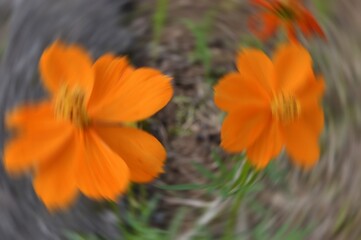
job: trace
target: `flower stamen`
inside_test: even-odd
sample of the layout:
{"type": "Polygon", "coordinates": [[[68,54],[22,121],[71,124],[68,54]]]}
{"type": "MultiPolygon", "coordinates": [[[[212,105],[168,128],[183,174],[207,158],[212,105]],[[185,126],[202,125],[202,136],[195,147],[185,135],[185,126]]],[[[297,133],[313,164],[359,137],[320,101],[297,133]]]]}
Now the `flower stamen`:
{"type": "Polygon", "coordinates": [[[89,121],[86,110],[85,103],[85,92],[79,87],[75,87],[71,88],[66,85],[61,87],[55,100],[55,104],[54,109],[56,117],[65,120],[70,120],[74,124],[79,127],[84,127],[88,125],[89,121]]]}
{"type": "Polygon", "coordinates": [[[276,96],[275,97],[271,103],[271,107],[272,115],[277,119],[285,123],[289,123],[292,122],[297,119],[300,115],[301,111],[301,107],[299,102],[293,95],[282,92],[276,96]]]}

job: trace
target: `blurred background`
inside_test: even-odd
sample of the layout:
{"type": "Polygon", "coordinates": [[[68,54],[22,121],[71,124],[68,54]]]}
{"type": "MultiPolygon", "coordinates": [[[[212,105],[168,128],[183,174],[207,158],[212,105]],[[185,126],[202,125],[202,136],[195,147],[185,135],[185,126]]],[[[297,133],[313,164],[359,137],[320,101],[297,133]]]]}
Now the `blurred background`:
{"type": "Polygon", "coordinates": [[[127,196],[115,204],[103,202],[98,204],[82,197],[70,210],[59,213],[49,213],[33,192],[30,175],[15,179],[9,178],[0,164],[0,240],[112,239],[148,240],[183,239],[224,239],[225,223],[230,213],[237,216],[235,234],[227,240],[249,239],[264,240],[324,239],[356,240],[361,239],[361,104],[361,0],[313,0],[305,1],[327,34],[327,42],[317,39],[300,39],[312,54],[316,71],[324,75],[327,86],[324,102],[326,126],[321,139],[322,156],[317,166],[311,171],[305,172],[290,164],[285,155],[269,166],[257,185],[245,194],[241,205],[235,208],[232,196],[223,199],[221,189],[226,178],[219,169],[223,167],[232,167],[231,157],[219,149],[219,135],[223,114],[214,106],[212,86],[226,73],[235,70],[234,61],[239,47],[250,46],[260,48],[271,54],[276,45],[286,37],[281,33],[268,43],[262,43],[253,36],[247,27],[247,20],[253,10],[248,1],[244,0],[56,0],[0,0],[0,144],[2,149],[6,135],[3,124],[3,114],[17,104],[42,99],[45,95],[38,74],[38,60],[45,47],[58,38],[69,43],[79,43],[86,47],[95,59],[106,52],[129,56],[135,66],[149,66],[157,68],[174,78],[175,95],[171,103],[153,118],[141,123],[141,127],[153,133],[167,147],[168,157],[165,174],[149,186],[135,186],[131,197],[127,196]]]}

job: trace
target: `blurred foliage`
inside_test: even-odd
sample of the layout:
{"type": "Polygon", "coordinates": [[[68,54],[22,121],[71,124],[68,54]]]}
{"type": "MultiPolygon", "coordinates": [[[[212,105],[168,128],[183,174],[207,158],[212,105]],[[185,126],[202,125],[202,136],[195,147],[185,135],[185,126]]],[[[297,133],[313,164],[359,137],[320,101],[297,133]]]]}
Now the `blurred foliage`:
{"type": "MultiPolygon", "coordinates": [[[[218,199],[220,198],[219,205],[226,203],[226,207],[216,214],[213,218],[224,218],[223,236],[215,237],[210,227],[211,221],[204,224],[194,224],[192,231],[194,232],[189,239],[200,240],[209,240],[214,239],[231,240],[248,239],[248,237],[257,240],[301,240],[306,238],[310,232],[310,227],[303,229],[296,227],[295,229],[291,223],[284,223],[280,228],[270,227],[270,223],[273,215],[270,209],[260,204],[257,198],[257,193],[260,193],[266,187],[260,182],[261,178],[266,177],[269,183],[278,185],[285,181],[286,172],[278,166],[277,162],[273,162],[263,171],[258,171],[247,162],[245,154],[241,154],[224,160],[215,150],[211,154],[214,165],[216,168],[212,171],[198,163],[193,163],[194,169],[207,181],[203,184],[159,185],[157,187],[164,190],[170,191],[201,190],[218,199]],[[250,232],[236,233],[239,214],[242,204],[245,204],[251,213],[258,219],[260,219],[250,232]]],[[[121,212],[116,204],[113,204],[114,210],[118,217],[120,232],[124,240],[171,240],[176,239],[182,234],[181,230],[187,214],[191,210],[187,207],[178,207],[170,222],[168,227],[164,229],[154,226],[154,217],[160,204],[161,196],[157,195],[149,198],[144,186],[140,185],[134,185],[129,191],[124,201],[127,205],[126,210],[121,212]]],[[[68,240],[103,240],[103,238],[90,235],[73,234],[67,234],[68,240]]],[[[210,206],[213,204],[206,204],[202,211],[207,214],[220,206],[210,206]]]]}
{"type": "Polygon", "coordinates": [[[285,224],[274,233],[272,234],[272,230],[266,231],[268,222],[267,221],[263,221],[262,223],[257,226],[256,227],[251,234],[253,239],[256,240],[302,240],[307,239],[309,232],[308,230],[303,230],[299,228],[295,228],[290,225],[292,224],[285,224]]]}
{"type": "Polygon", "coordinates": [[[306,239],[310,233],[313,227],[310,223],[305,229],[300,226],[296,226],[296,227],[289,222],[284,223],[279,227],[275,227],[270,224],[273,220],[273,213],[271,209],[261,204],[260,201],[254,201],[246,203],[251,210],[256,216],[260,220],[249,234],[253,240],[259,240],[302,240],[306,239]]]}
{"type": "MultiPolygon", "coordinates": [[[[162,189],[175,191],[184,190],[203,190],[212,195],[221,196],[224,200],[222,201],[230,201],[228,211],[225,210],[226,214],[228,212],[229,216],[226,221],[225,235],[222,239],[228,240],[229,239],[233,239],[235,229],[237,221],[238,214],[243,198],[248,194],[256,192],[261,189],[261,185],[259,184],[260,172],[253,168],[246,160],[245,153],[226,160],[224,160],[215,150],[212,154],[212,159],[216,167],[217,167],[215,171],[211,171],[201,164],[194,162],[193,166],[197,171],[201,175],[208,181],[203,184],[187,184],[167,186],[163,185],[158,187],[162,189]]],[[[205,209],[207,212],[209,209],[205,209]]]]}
{"type": "Polygon", "coordinates": [[[332,6],[334,2],[334,0],[327,0],[329,1],[321,0],[312,0],[313,4],[314,4],[318,11],[322,16],[322,17],[326,17],[330,16],[332,10],[332,6]]]}
{"type": "Polygon", "coordinates": [[[167,13],[169,2],[168,0],[157,0],[155,10],[152,21],[153,33],[153,40],[152,38],[153,46],[153,51],[152,53],[154,58],[156,56],[157,52],[155,51],[156,47],[157,46],[158,46],[164,29],[167,17],[167,13]]]}
{"type": "Polygon", "coordinates": [[[177,105],[177,110],[175,114],[175,122],[174,127],[170,128],[169,131],[173,136],[186,136],[192,134],[192,132],[189,128],[190,124],[194,121],[195,117],[196,109],[196,104],[194,104],[194,100],[190,97],[180,95],[178,96],[174,96],[172,102],[177,105]]]}
{"type": "Polygon", "coordinates": [[[211,78],[211,63],[212,57],[210,49],[208,46],[208,41],[210,33],[212,29],[214,17],[216,12],[210,9],[205,15],[201,22],[195,22],[187,19],[182,21],[192,34],[195,40],[195,48],[191,55],[191,62],[200,62],[204,68],[204,72],[206,81],[212,85],[214,83],[214,79],[211,78]]]}
{"type": "Polygon", "coordinates": [[[119,215],[119,227],[124,238],[128,240],[139,240],[143,239],[152,240],[170,240],[175,238],[179,232],[186,214],[186,209],[181,208],[176,211],[172,220],[169,221],[169,225],[167,229],[161,229],[152,225],[153,220],[152,217],[156,212],[156,211],[159,206],[161,197],[160,195],[156,195],[150,198],[150,201],[144,186],[145,185],[138,185],[133,188],[137,187],[139,189],[139,193],[135,195],[131,189],[130,194],[127,195],[126,200],[128,204],[127,211],[119,215]]]}
{"type": "Polygon", "coordinates": [[[240,44],[240,48],[245,48],[247,47],[252,48],[263,49],[263,42],[255,36],[251,34],[242,34],[240,44]]]}
{"type": "Polygon", "coordinates": [[[241,193],[244,194],[256,191],[260,189],[260,185],[256,181],[259,176],[259,172],[255,171],[247,161],[245,161],[245,154],[224,161],[221,157],[215,150],[212,154],[212,158],[217,168],[215,171],[211,171],[201,164],[193,162],[193,167],[208,181],[203,184],[189,184],[167,185],[159,185],[156,187],[166,190],[176,191],[193,190],[204,190],[209,193],[222,196],[224,198],[241,193]]]}

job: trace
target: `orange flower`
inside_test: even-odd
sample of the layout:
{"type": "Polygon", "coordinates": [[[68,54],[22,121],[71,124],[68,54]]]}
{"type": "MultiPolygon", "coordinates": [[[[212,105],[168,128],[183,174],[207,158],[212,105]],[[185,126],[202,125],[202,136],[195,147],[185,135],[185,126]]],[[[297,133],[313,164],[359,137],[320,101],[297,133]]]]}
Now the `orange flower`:
{"type": "Polygon", "coordinates": [[[324,126],[323,110],[319,103],[324,91],[324,80],[316,78],[312,69],[312,60],[306,49],[296,44],[288,44],[280,47],[273,58],[273,62],[261,51],[253,49],[245,49],[239,55],[237,61],[238,72],[229,74],[222,78],[215,88],[215,102],[218,107],[228,113],[224,121],[221,131],[221,146],[226,150],[232,153],[240,152],[246,149],[247,157],[253,165],[259,168],[265,167],[271,159],[279,154],[284,146],[296,164],[307,168],[313,166],[319,158],[320,153],[318,139],[324,126]]]}
{"type": "Polygon", "coordinates": [[[92,65],[91,59],[84,49],[75,45],[67,46],[58,41],[45,50],[40,60],[40,71],[43,81],[51,96],[51,100],[32,105],[20,107],[7,116],[7,127],[14,129],[17,136],[5,145],[4,161],[7,171],[14,174],[19,173],[31,168],[35,170],[33,184],[36,192],[49,209],[64,208],[74,200],[79,190],[89,198],[114,200],[126,190],[130,181],[140,183],[149,182],[163,172],[163,164],[166,158],[165,149],[157,139],[142,130],[130,127],[123,123],[138,121],[149,117],[165,106],[170,100],[173,94],[170,78],[151,68],[132,69],[126,58],[119,58],[109,54],[103,55],[92,65]]]}
{"type": "Polygon", "coordinates": [[[250,0],[252,4],[262,7],[265,11],[252,16],[249,21],[249,27],[254,34],[263,40],[270,38],[276,31],[279,26],[282,26],[286,29],[288,37],[291,41],[297,42],[296,31],[297,24],[304,36],[309,37],[312,35],[319,35],[324,39],[326,38],[324,32],[310,12],[305,8],[301,2],[303,0],[250,0]]]}

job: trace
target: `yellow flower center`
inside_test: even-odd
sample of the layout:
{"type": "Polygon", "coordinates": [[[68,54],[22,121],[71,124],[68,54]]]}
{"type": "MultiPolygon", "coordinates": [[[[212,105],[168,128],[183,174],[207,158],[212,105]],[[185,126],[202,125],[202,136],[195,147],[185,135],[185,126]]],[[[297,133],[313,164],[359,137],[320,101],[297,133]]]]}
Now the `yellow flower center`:
{"type": "Polygon", "coordinates": [[[59,119],[69,120],[78,127],[84,127],[88,125],[89,121],[86,110],[85,101],[85,92],[80,87],[76,87],[70,88],[66,84],[62,87],[61,87],[55,100],[55,109],[54,107],[56,117],[61,118],[59,119]]]}
{"type": "Polygon", "coordinates": [[[275,96],[271,103],[271,107],[272,115],[277,119],[285,123],[289,123],[294,121],[295,120],[300,116],[301,108],[299,101],[293,96],[293,95],[281,92],[281,93],[275,96]]]}

